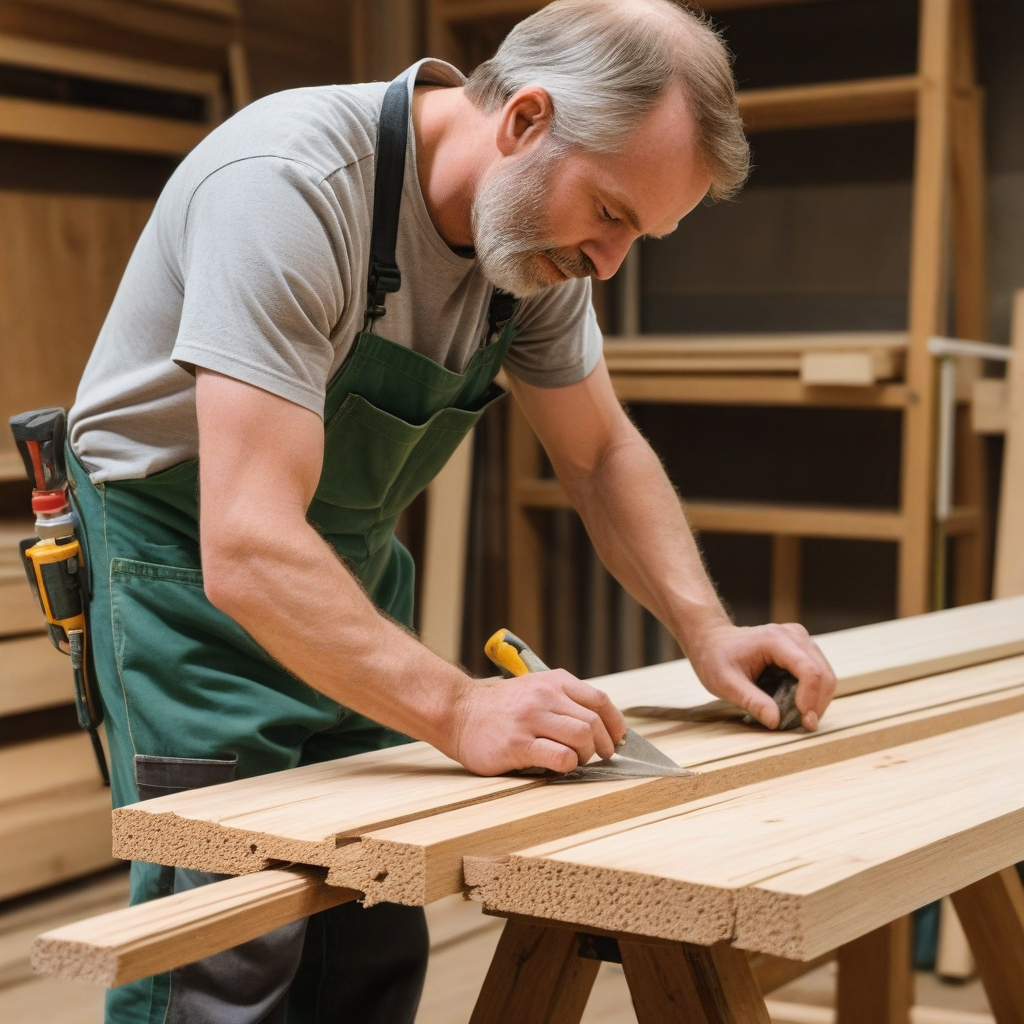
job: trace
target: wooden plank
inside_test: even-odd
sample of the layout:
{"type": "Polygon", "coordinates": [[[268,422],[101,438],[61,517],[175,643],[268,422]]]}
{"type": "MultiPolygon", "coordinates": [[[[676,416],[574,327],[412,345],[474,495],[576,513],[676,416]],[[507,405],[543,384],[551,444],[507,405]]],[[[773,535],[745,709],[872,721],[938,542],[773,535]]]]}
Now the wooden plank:
{"type": "Polygon", "coordinates": [[[916,74],[890,77],[755,90],[740,90],[737,95],[739,109],[748,132],[890,121],[911,120],[915,117],[922,81],[916,74]]]}
{"type": "Polygon", "coordinates": [[[700,773],[685,780],[642,780],[597,787],[548,786],[510,795],[501,800],[433,815],[393,827],[364,833],[358,843],[349,843],[334,854],[330,881],[363,890],[369,903],[384,901],[423,904],[461,890],[463,883],[463,859],[468,856],[502,856],[528,843],[542,843],[574,832],[712,795],[745,784],[808,769],[1001,716],[1024,709],[1024,691],[1018,688],[924,710],[908,711],[883,721],[863,721],[868,709],[855,698],[843,698],[830,714],[830,726],[820,734],[791,744],[777,738],[762,746],[748,737],[745,751],[735,734],[729,748],[711,737],[708,726],[686,726],[664,733],[647,732],[666,753],[700,773]],[[732,756],[715,756],[731,748],[732,756]]]}
{"type": "Polygon", "coordinates": [[[45,932],[32,943],[32,968],[39,974],[115,987],[201,959],[257,937],[293,921],[358,898],[359,893],[324,884],[322,871],[302,867],[266,871],[226,880],[131,907],[123,908],[45,932]]]}
{"type": "Polygon", "coordinates": [[[0,899],[6,899],[113,866],[110,839],[110,791],[102,785],[97,771],[95,781],[79,783],[21,800],[0,805],[0,899]]]}
{"type": "Polygon", "coordinates": [[[1021,983],[1024,973],[1024,888],[1015,868],[1007,867],[952,893],[953,901],[975,957],[995,1019],[1000,1024],[1021,1024],[1024,1020],[1024,988],[1021,983]]]}
{"type": "Polygon", "coordinates": [[[121,82],[152,88],[202,95],[214,104],[220,92],[220,77],[214,73],[160,63],[132,59],[98,51],[58,45],[0,33],[0,62],[17,66],[28,67],[109,81],[121,82]]]}
{"type": "Polygon", "coordinates": [[[995,570],[993,592],[996,597],[1008,597],[1024,593],[1024,533],[1020,525],[1024,520],[1024,289],[1014,292],[1011,325],[1011,342],[1015,354],[1007,369],[1008,409],[996,543],[995,570]]]}
{"type": "Polygon", "coordinates": [[[811,407],[902,408],[907,405],[909,392],[904,384],[885,383],[870,387],[823,387],[807,385],[795,377],[733,374],[727,375],[703,374],[615,373],[611,379],[620,401],[631,403],[674,402],[697,404],[749,405],[760,407],[783,405],[798,405],[811,407]]]}
{"type": "Polygon", "coordinates": [[[509,619],[515,631],[535,649],[540,657],[544,657],[544,625],[542,611],[543,563],[544,557],[543,542],[538,525],[530,512],[516,498],[516,485],[519,480],[536,477],[540,474],[541,454],[540,444],[518,404],[512,398],[508,408],[508,541],[509,619]]]}
{"type": "Polygon", "coordinates": [[[981,378],[971,382],[971,427],[978,434],[1002,434],[1008,429],[1009,417],[1008,380],[999,378],[981,378]]]}
{"type": "MultiPolygon", "coordinates": [[[[475,777],[424,744],[414,744],[159,799],[119,810],[115,816],[115,848],[122,857],[163,862],[168,858],[183,866],[236,873],[261,869],[274,859],[334,866],[346,858],[344,840],[440,811],[484,802],[541,784],[536,780],[510,777],[486,779],[475,777]]],[[[972,672],[965,671],[890,691],[863,694],[858,701],[835,702],[823,724],[823,733],[925,708],[1020,685],[1022,663],[1009,659],[972,672]]],[[[819,737],[748,729],[735,723],[680,727],[674,723],[638,723],[671,755],[692,765],[791,743],[812,743],[819,737]]],[[[691,705],[709,697],[683,662],[646,668],[598,682],[611,691],[654,703],[681,698],[691,705]]],[[[880,655],[908,650],[905,634],[913,633],[913,624],[903,624],[902,632],[874,634],[873,650],[868,657],[859,645],[848,640],[846,658],[859,675],[851,675],[851,686],[893,681],[894,670],[880,655]]],[[[958,618],[946,618],[946,631],[936,640],[926,631],[924,639],[937,649],[917,656],[932,660],[971,657],[950,643],[958,618]]],[[[684,794],[691,779],[647,780],[667,786],[666,793],[684,794]]],[[[1004,637],[989,633],[988,655],[1004,637]]],[[[967,608],[955,612],[976,625],[967,608]]]]}
{"type": "Polygon", "coordinates": [[[573,931],[546,927],[510,919],[506,923],[471,1017],[470,1024],[579,1024],[600,965],[600,961],[578,957],[576,936],[573,931]]]}
{"type": "Polygon", "coordinates": [[[796,961],[760,953],[750,954],[750,964],[761,992],[765,995],[780,988],[835,959],[835,953],[831,952],[807,962],[796,961]]]}
{"type": "Polygon", "coordinates": [[[801,355],[808,352],[899,351],[907,349],[908,336],[906,331],[855,331],[851,332],[775,332],[732,334],[627,335],[605,337],[604,354],[610,365],[613,360],[633,356],[665,359],[680,358],[696,355],[731,357],[758,355],[801,355]]]}
{"type": "Polygon", "coordinates": [[[838,972],[836,996],[836,1024],[861,1024],[867,1020],[877,1024],[909,1024],[911,1006],[913,1002],[912,937],[912,920],[905,916],[883,926],[841,947],[838,951],[838,972]]]}
{"type": "Polygon", "coordinates": [[[906,378],[908,387],[915,400],[907,405],[904,419],[901,470],[902,506],[910,529],[898,549],[897,607],[899,616],[921,614],[930,608],[932,545],[933,441],[935,409],[934,361],[927,348],[928,337],[945,334],[947,251],[946,217],[949,195],[949,103],[952,20],[952,0],[934,0],[921,4],[918,66],[921,82],[917,103],[917,123],[912,213],[909,300],[909,342],[906,378]]]}
{"type": "MultiPolygon", "coordinates": [[[[969,665],[1014,656],[1024,651],[1024,621],[1019,620],[1024,604],[1024,598],[1011,598],[998,602],[986,602],[903,620],[894,620],[816,636],[815,641],[830,662],[838,678],[837,695],[847,695],[969,665]]],[[[708,698],[688,662],[683,661],[651,666],[632,675],[610,676],[594,681],[622,707],[635,709],[640,703],[667,708],[693,706],[708,698]]]]}
{"type": "Polygon", "coordinates": [[[1018,783],[1024,752],[1019,740],[1023,713],[824,767],[730,791],[722,795],[528,849],[484,870],[467,871],[467,881],[477,886],[473,894],[488,908],[543,917],[555,914],[563,921],[705,945],[728,940],[740,948],[805,960],[847,943],[951,891],[957,891],[1024,857],[1024,793],[1018,783]]]}
{"type": "MultiPolygon", "coordinates": [[[[794,537],[830,537],[887,540],[899,540],[903,535],[903,521],[899,512],[866,508],[847,508],[835,506],[789,505],[752,502],[719,502],[694,499],[685,502],[686,517],[692,529],[698,532],[731,532],[778,535],[794,537]]],[[[536,509],[572,508],[571,503],[556,479],[526,479],[518,480],[516,495],[522,507],[536,509]]]]}
{"type": "Polygon", "coordinates": [[[427,516],[422,591],[421,640],[436,653],[452,662],[460,662],[462,654],[462,632],[473,457],[473,437],[470,433],[427,489],[427,516]]]}
{"type": "MultiPolygon", "coordinates": [[[[55,405],[71,408],[79,379],[139,235],[153,207],[153,200],[0,191],[0,366],[0,423],[27,409],[55,405]]],[[[25,474],[8,428],[0,429],[0,468],[8,467],[7,478],[24,480],[25,474]]]]}
{"type": "Polygon", "coordinates": [[[32,594],[23,572],[21,576],[8,576],[0,579],[0,637],[42,632],[45,628],[45,620],[32,594]]]}
{"type": "Polygon", "coordinates": [[[208,133],[208,125],[145,115],[131,114],[63,104],[7,97],[0,97],[0,137],[19,141],[116,150],[172,156],[184,156],[208,133]]]}
{"type": "MultiPolygon", "coordinates": [[[[55,649],[45,635],[0,640],[0,715],[11,715],[71,703],[74,698],[72,674],[70,659],[55,649]]],[[[37,607],[32,604],[36,619],[41,621],[42,617],[37,607]]]]}
{"type": "Polygon", "coordinates": [[[769,613],[772,622],[800,622],[801,575],[801,541],[799,537],[777,534],[772,537],[769,613]]]}
{"type": "Polygon", "coordinates": [[[101,781],[90,740],[86,734],[77,732],[69,734],[0,747],[0,813],[4,813],[6,805],[35,798],[41,795],[79,785],[99,785],[101,781]]]}
{"type": "Polygon", "coordinates": [[[903,363],[901,355],[885,350],[860,352],[856,351],[810,352],[802,356],[800,366],[800,378],[804,384],[817,386],[873,386],[879,381],[896,378],[902,373],[903,363]]]}

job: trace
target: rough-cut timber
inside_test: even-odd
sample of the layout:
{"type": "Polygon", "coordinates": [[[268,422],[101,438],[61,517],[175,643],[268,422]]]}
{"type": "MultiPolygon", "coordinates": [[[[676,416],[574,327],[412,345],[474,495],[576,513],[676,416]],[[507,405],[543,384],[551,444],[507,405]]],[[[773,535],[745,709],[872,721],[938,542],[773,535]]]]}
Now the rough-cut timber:
{"type": "Polygon", "coordinates": [[[741,948],[805,961],[836,948],[932,900],[961,889],[1024,858],[1024,746],[1020,742],[1024,713],[807,772],[787,776],[517,853],[503,861],[466,861],[466,879],[488,909],[706,945],[728,940],[741,948]]]}
{"type": "Polygon", "coordinates": [[[321,872],[309,867],[267,871],[226,880],[54,929],[36,938],[32,948],[32,967],[37,973],[60,978],[87,981],[113,987],[181,966],[224,950],[303,917],[359,897],[357,893],[324,884],[321,872]]]}
{"type": "Polygon", "coordinates": [[[417,744],[149,801],[114,812],[114,848],[117,856],[229,873],[260,870],[276,861],[295,861],[331,867],[329,882],[363,890],[371,904],[382,900],[421,904],[459,890],[463,854],[491,855],[695,799],[772,776],[794,772],[1024,709],[1024,657],[1020,657],[836,700],[817,734],[770,732],[733,722],[700,725],[652,721],[636,725],[672,758],[700,772],[699,776],[576,786],[548,786],[521,779],[480,779],[465,772],[425,745],[417,744]]]}

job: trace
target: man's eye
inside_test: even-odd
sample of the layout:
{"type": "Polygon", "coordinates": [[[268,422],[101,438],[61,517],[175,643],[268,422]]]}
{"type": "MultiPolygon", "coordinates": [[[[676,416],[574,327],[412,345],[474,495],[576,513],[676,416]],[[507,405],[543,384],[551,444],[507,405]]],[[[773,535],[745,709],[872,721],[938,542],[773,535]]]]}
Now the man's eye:
{"type": "Polygon", "coordinates": [[[602,218],[607,221],[612,222],[616,220],[605,206],[601,207],[602,218]]]}

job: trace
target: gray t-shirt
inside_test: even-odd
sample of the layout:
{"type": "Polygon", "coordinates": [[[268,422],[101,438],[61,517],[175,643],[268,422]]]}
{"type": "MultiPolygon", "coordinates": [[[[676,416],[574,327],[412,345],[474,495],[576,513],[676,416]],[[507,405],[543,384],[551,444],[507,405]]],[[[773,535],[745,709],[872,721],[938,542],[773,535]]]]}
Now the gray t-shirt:
{"type": "MultiPolygon", "coordinates": [[[[147,476],[198,456],[194,367],[204,367],[250,383],[322,415],[327,382],[342,363],[362,325],[366,301],[377,123],[387,83],[287,90],[251,104],[215,130],[182,162],[164,189],[132,255],[83,376],[70,417],[70,443],[95,482],[147,476]]],[[[387,299],[387,315],[377,323],[377,332],[460,373],[486,333],[490,287],[473,260],[450,250],[428,216],[416,170],[414,133],[410,130],[397,251],[403,287],[387,299]]],[[[534,385],[556,387],[583,380],[598,363],[603,343],[592,307],[589,279],[562,283],[523,302],[517,320],[522,327],[504,363],[509,373],[534,385]]],[[[420,63],[415,81],[450,86],[464,82],[455,67],[432,60],[420,63]]]]}

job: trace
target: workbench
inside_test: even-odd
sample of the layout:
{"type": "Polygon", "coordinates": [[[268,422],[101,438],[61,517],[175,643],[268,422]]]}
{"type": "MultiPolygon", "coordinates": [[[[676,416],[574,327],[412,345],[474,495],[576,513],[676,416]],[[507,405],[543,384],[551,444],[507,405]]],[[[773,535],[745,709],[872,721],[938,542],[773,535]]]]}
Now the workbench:
{"type": "Polygon", "coordinates": [[[37,939],[33,963],[44,973],[114,985],[192,961],[348,899],[422,905],[461,891],[509,920],[472,1022],[578,1021],[600,959],[621,959],[641,1021],[766,1021],[762,989],[769,975],[786,980],[837,950],[840,964],[839,1023],[908,1020],[910,983],[907,913],[951,893],[974,950],[997,1022],[1024,1022],[1024,894],[1012,865],[1024,859],[1024,597],[840,632],[819,638],[839,677],[839,692],[816,734],[771,732],[733,722],[697,724],[672,720],[673,710],[710,699],[685,660],[597,680],[622,707],[658,705],[666,717],[633,718],[632,724],[694,776],[561,786],[526,777],[478,778],[421,743],[150,800],[114,812],[114,852],[119,856],[237,875],[219,883],[59,929],[37,939]]]}

